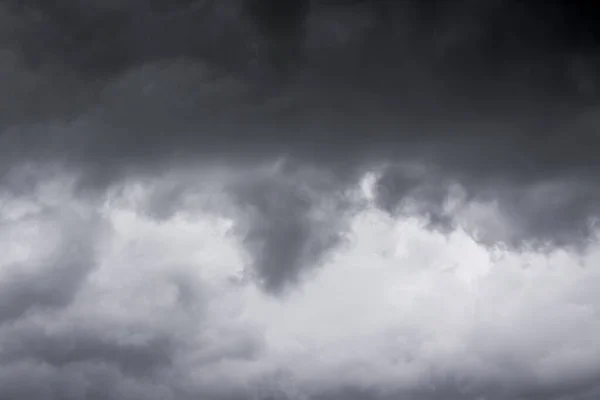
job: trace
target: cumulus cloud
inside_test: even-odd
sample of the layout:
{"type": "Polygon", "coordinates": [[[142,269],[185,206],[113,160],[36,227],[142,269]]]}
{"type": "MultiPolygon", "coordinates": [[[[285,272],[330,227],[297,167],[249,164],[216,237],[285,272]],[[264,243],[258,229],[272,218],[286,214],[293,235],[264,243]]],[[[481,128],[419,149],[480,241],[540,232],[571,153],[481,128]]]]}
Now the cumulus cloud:
{"type": "Polygon", "coordinates": [[[78,213],[77,204],[73,204],[71,210],[64,206],[57,206],[55,202],[62,200],[60,190],[69,185],[60,184],[41,187],[28,197],[32,198],[2,199],[2,238],[0,242],[3,249],[3,254],[1,290],[0,324],[8,323],[38,309],[59,309],[69,305],[85,280],[89,272],[95,268],[97,239],[101,231],[99,219],[92,214],[82,215],[78,213]],[[39,192],[59,198],[45,200],[36,200],[39,192]]]}
{"type": "MultiPolygon", "coordinates": [[[[217,213],[185,209],[159,220],[145,212],[138,201],[148,195],[136,184],[132,185],[87,209],[105,217],[98,253],[93,257],[95,268],[86,271],[75,292],[70,279],[58,273],[44,281],[32,274],[30,284],[10,287],[6,299],[20,308],[15,292],[32,303],[40,300],[30,294],[44,282],[52,293],[70,293],[68,301],[46,301],[3,322],[0,328],[2,397],[57,398],[200,398],[355,398],[382,399],[403,396],[420,399],[457,398],[571,398],[584,399],[587,392],[596,390],[600,356],[597,344],[600,272],[597,267],[600,248],[595,238],[582,251],[556,250],[546,253],[485,247],[460,227],[444,232],[428,230],[425,218],[393,218],[365,196],[362,209],[351,217],[344,242],[282,297],[274,297],[256,281],[243,278],[254,257],[246,250],[231,218],[217,213]]],[[[17,235],[17,226],[3,226],[4,235],[13,234],[12,248],[26,245],[31,237],[17,235]]],[[[3,254],[2,287],[13,283],[10,255],[3,254]]]]}
{"type": "Polygon", "coordinates": [[[0,340],[0,398],[314,399],[469,398],[478,399],[595,398],[598,373],[598,237],[599,200],[597,143],[597,10],[578,2],[444,1],[430,7],[414,1],[309,0],[131,1],[65,0],[60,7],[45,1],[0,1],[0,340]]]}

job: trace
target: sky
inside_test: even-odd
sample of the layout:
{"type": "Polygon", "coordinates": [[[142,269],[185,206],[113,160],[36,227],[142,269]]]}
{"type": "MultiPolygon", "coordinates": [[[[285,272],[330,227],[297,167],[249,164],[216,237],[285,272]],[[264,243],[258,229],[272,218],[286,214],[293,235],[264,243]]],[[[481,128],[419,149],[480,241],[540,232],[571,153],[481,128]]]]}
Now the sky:
{"type": "Polygon", "coordinates": [[[445,0],[432,2],[371,0],[63,0],[60,6],[41,0],[0,0],[0,399],[231,400],[591,400],[600,397],[600,184],[598,89],[600,82],[600,8],[584,1],[445,0]]]}

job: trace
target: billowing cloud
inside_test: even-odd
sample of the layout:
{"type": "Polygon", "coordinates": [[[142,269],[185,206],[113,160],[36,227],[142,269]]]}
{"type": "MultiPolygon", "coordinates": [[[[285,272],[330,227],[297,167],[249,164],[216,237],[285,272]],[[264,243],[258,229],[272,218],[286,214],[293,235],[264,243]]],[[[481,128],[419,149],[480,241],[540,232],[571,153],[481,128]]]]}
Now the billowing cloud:
{"type": "MultiPolygon", "coordinates": [[[[8,83],[2,119],[2,168],[27,159],[67,163],[83,173],[85,184],[103,188],[132,174],[150,174],[183,163],[216,163],[253,164],[287,155],[304,164],[318,164],[346,179],[369,165],[408,160],[441,170],[444,179],[455,179],[473,196],[500,186],[519,197],[533,185],[573,186],[570,182],[578,179],[577,190],[565,204],[548,212],[576,216],[552,226],[546,213],[526,217],[521,239],[565,241],[574,231],[581,231],[597,207],[594,194],[596,182],[595,57],[583,31],[593,32],[588,20],[576,19],[571,6],[557,4],[556,12],[544,12],[527,3],[493,2],[450,2],[432,14],[416,3],[310,1],[309,7],[297,1],[281,6],[269,1],[182,2],[168,6],[159,2],[68,2],[59,8],[38,1],[26,7],[6,2],[2,9],[3,29],[2,80],[8,83]]],[[[510,194],[504,200],[506,209],[527,213],[510,194]]],[[[423,194],[432,207],[440,207],[439,194],[423,194]]],[[[405,192],[386,188],[386,196],[401,200],[405,192]]],[[[418,185],[437,185],[438,178],[422,176],[418,185]]]]}
{"type": "Polygon", "coordinates": [[[64,0],[59,7],[48,1],[0,1],[0,398],[315,399],[461,398],[486,399],[592,399],[598,392],[598,246],[600,203],[597,98],[598,73],[596,9],[580,2],[444,1],[428,6],[416,1],[301,0],[131,1],[64,0]]]}
{"type": "Polygon", "coordinates": [[[39,309],[60,309],[68,306],[76,295],[90,271],[94,269],[96,261],[97,241],[102,230],[100,220],[93,213],[79,214],[76,203],[71,205],[72,209],[59,203],[63,194],[59,191],[68,189],[68,184],[61,182],[41,186],[27,197],[9,198],[1,199],[2,211],[0,219],[2,223],[2,237],[0,241],[3,253],[2,280],[0,284],[0,324],[9,323],[39,309]],[[39,200],[40,192],[44,195],[58,197],[39,200]]]}
{"type": "MultiPolygon", "coordinates": [[[[489,247],[479,243],[462,228],[442,232],[429,230],[425,218],[393,218],[364,196],[361,209],[350,218],[344,242],[283,296],[272,297],[257,281],[245,279],[245,271],[255,259],[244,247],[233,220],[224,215],[184,210],[158,220],[139,206],[149,193],[138,182],[86,209],[105,216],[94,265],[67,301],[33,307],[0,326],[1,397],[58,398],[216,398],[265,399],[334,398],[383,399],[404,396],[417,399],[458,398],[586,399],[586,393],[597,391],[600,351],[597,343],[598,323],[599,246],[596,237],[581,251],[558,250],[542,253],[489,247]]],[[[56,273],[53,292],[72,291],[70,280],[56,273]]],[[[42,281],[32,275],[30,284],[12,288],[26,297],[42,281]]],[[[3,263],[1,282],[11,284],[11,262],[3,263]]],[[[30,238],[14,235],[13,248],[26,245],[30,238]]],[[[5,233],[17,232],[16,227],[2,227],[5,233]]]]}

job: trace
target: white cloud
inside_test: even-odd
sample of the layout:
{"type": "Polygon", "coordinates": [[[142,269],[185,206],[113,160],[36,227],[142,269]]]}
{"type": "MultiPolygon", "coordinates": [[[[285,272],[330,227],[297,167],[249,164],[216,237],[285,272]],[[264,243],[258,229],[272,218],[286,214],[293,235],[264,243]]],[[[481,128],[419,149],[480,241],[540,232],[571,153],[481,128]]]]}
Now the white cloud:
{"type": "MultiPolygon", "coordinates": [[[[25,315],[17,325],[2,325],[0,339],[9,342],[20,329],[40,329],[50,335],[67,335],[76,328],[96,332],[123,345],[132,345],[163,337],[174,343],[171,362],[159,372],[160,381],[192,393],[220,395],[280,391],[299,399],[352,387],[389,393],[420,393],[446,387],[465,391],[465,396],[485,395],[490,388],[504,390],[507,395],[524,391],[556,390],[571,385],[590,385],[600,373],[600,272],[600,245],[595,240],[583,255],[557,250],[548,254],[516,252],[482,246],[460,228],[448,234],[427,230],[424,222],[416,218],[396,219],[369,205],[353,219],[348,238],[322,266],[308,273],[297,287],[279,298],[265,293],[241,276],[250,259],[233,230],[235,221],[216,214],[182,211],[159,221],[136,209],[136,201],[110,202],[98,209],[108,227],[97,239],[100,250],[96,265],[72,301],[66,308],[25,315]]],[[[0,226],[2,265],[26,260],[24,249],[43,251],[55,227],[65,222],[65,214],[53,214],[52,223],[44,223],[42,211],[35,217],[13,212],[14,222],[0,226]]],[[[64,201],[60,203],[65,210],[77,203],[64,201]]],[[[62,368],[74,377],[84,372],[62,368]]],[[[8,276],[4,267],[0,273],[0,282],[8,276]]]]}

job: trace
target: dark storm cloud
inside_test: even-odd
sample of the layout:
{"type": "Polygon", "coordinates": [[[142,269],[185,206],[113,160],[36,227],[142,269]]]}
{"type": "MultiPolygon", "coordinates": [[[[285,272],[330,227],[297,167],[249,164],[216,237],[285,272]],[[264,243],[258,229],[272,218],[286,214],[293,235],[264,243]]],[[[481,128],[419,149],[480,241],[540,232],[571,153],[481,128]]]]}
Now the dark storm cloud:
{"type": "Polygon", "coordinates": [[[495,204],[503,218],[510,224],[510,232],[493,232],[493,228],[486,231],[484,227],[478,227],[480,238],[483,243],[492,244],[501,242],[517,248],[532,246],[536,247],[571,246],[585,245],[585,241],[597,228],[597,218],[600,213],[600,192],[595,177],[584,176],[585,171],[564,177],[543,178],[543,175],[536,179],[522,176],[511,180],[509,176],[491,176],[483,177],[472,174],[477,179],[462,179],[458,176],[451,176],[442,171],[422,171],[416,174],[408,168],[393,166],[384,169],[374,188],[378,205],[391,213],[415,214],[425,217],[432,228],[444,230],[455,228],[460,224],[455,217],[460,208],[474,203],[485,204],[495,204]],[[455,207],[448,207],[448,201],[456,201],[455,207]]]}
{"type": "MultiPolygon", "coordinates": [[[[538,239],[562,242],[581,237],[575,232],[585,232],[587,220],[597,209],[597,124],[594,120],[598,69],[594,9],[565,3],[438,1],[429,6],[416,2],[361,1],[182,1],[178,2],[142,1],[108,2],[70,0],[59,7],[43,1],[2,2],[2,79],[6,84],[2,117],[2,169],[28,159],[62,161],[83,172],[83,188],[102,188],[131,174],[151,174],[179,163],[228,161],[242,165],[285,155],[342,175],[344,181],[368,164],[404,158],[436,166],[449,179],[456,179],[472,196],[500,181],[506,184],[505,207],[524,223],[518,239],[538,239]],[[579,179],[586,191],[568,194],[573,200],[539,210],[539,204],[521,200],[524,192],[510,187],[579,179]]],[[[280,249],[291,257],[316,233],[296,210],[276,211],[257,206],[263,226],[248,233],[260,236],[263,249],[280,249]]],[[[436,180],[410,183],[419,191],[385,189],[387,198],[380,200],[389,206],[407,195],[417,195],[424,209],[443,226],[449,224],[439,212],[444,195],[436,180]]],[[[247,190],[248,202],[256,202],[255,190],[247,190]]],[[[280,266],[276,253],[265,257],[280,266]]],[[[287,196],[290,208],[299,202],[287,196]]],[[[309,259],[291,265],[309,264],[309,259]]]]}
{"type": "MultiPolygon", "coordinates": [[[[28,74],[49,86],[21,87],[23,103],[13,108],[35,114],[36,106],[50,112],[68,98],[65,111],[98,104],[93,94],[122,74],[155,61],[194,60],[263,90],[276,84],[274,69],[284,70],[288,84],[302,87],[300,94],[280,85],[277,89],[300,104],[286,118],[292,127],[268,123],[274,115],[254,115],[261,128],[270,128],[268,132],[230,133],[238,142],[248,135],[262,146],[294,140],[300,143],[312,142],[331,130],[328,136],[340,147],[351,138],[363,144],[366,133],[360,129],[352,134],[341,132],[369,116],[382,132],[369,132],[373,143],[401,139],[384,135],[382,128],[392,123],[395,131],[406,131],[408,119],[447,119],[482,118],[549,117],[564,102],[568,104],[586,99],[572,78],[594,80],[589,46],[566,29],[578,22],[577,30],[584,31],[591,26],[567,18],[569,27],[564,26],[564,10],[549,5],[542,11],[526,3],[457,1],[426,7],[414,3],[321,1],[284,3],[265,1],[190,2],[170,3],[135,1],[115,3],[70,1],[59,7],[40,2],[5,7],[5,65],[26,75],[12,84],[22,85],[28,74]],[[271,130],[292,129],[307,119],[319,124],[333,124],[302,138],[271,130]],[[354,103],[356,115],[344,126],[333,129],[347,119],[331,111],[348,112],[354,103]],[[320,105],[309,107],[315,98],[322,98],[320,105]],[[257,63],[255,74],[247,72],[257,63]],[[36,55],[37,63],[28,59],[36,55]]],[[[163,115],[172,124],[182,117],[218,120],[203,104],[194,104],[200,97],[192,75],[178,80],[178,90],[162,107],[176,101],[163,115]]],[[[242,118],[240,106],[261,102],[254,96],[219,108],[231,119],[242,118]]],[[[198,131],[206,129],[195,120],[193,141],[198,147],[216,139],[198,131]]],[[[166,76],[137,76],[141,84],[161,83],[166,76]]],[[[142,92],[120,108],[141,107],[142,92]]],[[[133,114],[129,123],[141,127],[141,117],[133,114]]],[[[162,135],[144,135],[146,142],[156,142],[162,135]]],[[[172,140],[183,141],[182,132],[171,132],[172,140]]]]}
{"type": "MultiPolygon", "coordinates": [[[[356,99],[357,114],[350,124],[366,117],[367,113],[383,108],[381,125],[400,122],[411,114],[424,113],[424,117],[450,117],[461,110],[451,110],[464,99],[463,111],[497,100],[512,113],[516,111],[514,101],[502,97],[523,86],[518,95],[524,101],[541,101],[547,89],[556,97],[562,81],[563,89],[573,89],[564,64],[572,59],[564,47],[553,47],[554,21],[535,21],[532,11],[491,3],[472,5],[467,2],[455,2],[451,5],[436,5],[436,11],[430,13],[410,2],[400,5],[384,2],[311,2],[310,8],[297,0],[283,5],[272,1],[236,2],[184,2],[170,5],[138,1],[122,2],[118,4],[71,1],[60,7],[40,2],[22,6],[6,6],[6,67],[22,69],[48,87],[20,88],[24,103],[13,108],[26,113],[48,112],[64,103],[62,113],[98,104],[93,93],[121,74],[154,61],[179,59],[198,60],[259,87],[275,85],[276,81],[260,79],[274,76],[274,69],[284,69],[289,83],[297,82],[314,97],[326,92],[330,98],[312,110],[303,100],[294,113],[293,126],[324,111],[325,122],[340,124],[340,117],[323,108],[336,108],[341,112],[349,112],[347,95],[356,99]],[[526,20],[516,22],[521,31],[530,27],[533,32],[516,31],[516,39],[503,31],[517,14],[526,20]],[[245,72],[256,62],[260,63],[254,76],[245,72]],[[390,122],[391,114],[404,114],[400,120],[390,122]],[[329,38],[329,48],[318,49],[329,38]],[[343,93],[343,87],[352,86],[351,92],[343,93]],[[377,103],[368,110],[370,100],[377,103]],[[486,44],[496,36],[496,43],[486,44]]],[[[175,101],[179,102],[166,116],[171,124],[190,114],[204,114],[200,119],[215,118],[185,94],[193,91],[193,82],[182,80],[175,101]],[[186,113],[183,104],[186,100],[191,109],[186,113]]],[[[248,135],[261,146],[292,141],[311,144],[334,126],[315,131],[315,137],[290,137],[282,132],[252,133],[248,135]]],[[[196,120],[194,140],[197,148],[217,139],[197,132],[200,128],[196,120]]],[[[342,132],[347,126],[329,134],[339,148],[350,135],[342,132]]],[[[239,106],[228,104],[221,109],[232,119],[241,118],[239,106]]],[[[259,115],[257,123],[263,128],[279,129],[266,121],[274,115],[259,115]]],[[[369,132],[374,142],[396,139],[369,132]]],[[[145,135],[145,141],[162,145],[157,135],[145,135]]],[[[182,132],[171,132],[172,140],[183,141],[182,132]]],[[[132,115],[132,123],[141,128],[141,116],[132,115]]],[[[526,114],[540,110],[530,102],[526,114]]],[[[229,132],[239,142],[245,136],[229,132]]],[[[251,104],[261,100],[254,97],[245,101],[251,104]]],[[[366,136],[364,131],[351,135],[366,136]]],[[[299,94],[285,92],[295,98],[299,94]]]]}
{"type": "MultiPolygon", "coordinates": [[[[456,184],[464,190],[463,202],[496,201],[512,227],[506,235],[488,231],[489,242],[503,241],[516,246],[532,241],[556,244],[580,242],[590,234],[589,219],[600,212],[597,101],[598,70],[596,9],[579,2],[439,1],[250,1],[66,0],[62,2],[0,0],[0,186],[17,196],[29,192],[31,183],[12,174],[25,162],[61,163],[82,176],[79,189],[96,194],[131,177],[148,177],[170,169],[228,164],[238,171],[237,179],[226,179],[219,189],[233,205],[258,280],[269,293],[279,293],[325,259],[328,250],[342,242],[349,208],[346,190],[368,168],[385,166],[376,187],[376,204],[392,213],[408,203],[412,213],[428,215],[433,227],[446,229],[458,223],[445,204],[456,184]],[[282,157],[298,162],[299,170],[278,169],[273,174],[253,172],[257,164],[282,157]],[[394,164],[399,161],[427,167],[424,173],[413,174],[394,164]],[[324,180],[301,172],[314,170],[327,176],[324,180]]],[[[99,330],[67,328],[61,334],[27,329],[27,319],[70,309],[95,262],[95,252],[75,239],[93,242],[97,236],[74,230],[56,258],[23,273],[16,264],[0,281],[0,320],[2,332],[0,358],[0,398],[74,398],[189,399],[212,392],[206,387],[195,388],[186,367],[225,365],[228,359],[261,359],[255,337],[234,325],[231,341],[217,330],[218,339],[196,342],[178,331],[136,344],[99,330]],[[181,348],[199,351],[203,356],[187,364],[181,362],[181,348]]],[[[569,398],[591,388],[596,373],[575,373],[555,384],[539,384],[535,377],[501,369],[496,378],[463,385],[446,377],[428,376],[410,395],[416,399],[459,398],[569,398]]],[[[189,191],[185,181],[161,186],[148,205],[154,218],[163,219],[177,211],[189,191]]],[[[323,394],[323,398],[384,399],[399,393],[362,388],[323,394]]],[[[196,302],[196,289],[181,282],[182,302],[196,302]]],[[[210,385],[221,399],[228,381],[210,385]]],[[[267,392],[262,398],[293,398],[289,393],[267,392]]],[[[236,398],[247,395],[231,388],[236,398]]]]}
{"type": "MultiPolygon", "coordinates": [[[[484,191],[503,199],[506,212],[520,216],[513,223],[523,225],[514,242],[530,239],[560,243],[578,240],[587,230],[588,218],[597,212],[597,123],[594,119],[599,61],[595,51],[597,30],[591,18],[596,10],[575,2],[434,2],[430,7],[418,2],[312,0],[306,1],[139,1],[108,2],[70,0],[59,7],[43,1],[2,2],[2,80],[5,84],[0,122],[4,125],[0,139],[3,169],[27,159],[61,161],[82,172],[82,188],[102,188],[131,174],[152,174],[183,163],[228,162],[242,166],[284,155],[337,174],[347,183],[368,165],[407,159],[438,167],[445,180],[456,180],[474,197],[484,191]],[[542,206],[523,198],[530,184],[580,181],[560,204],[542,206]]],[[[309,254],[325,252],[327,239],[315,239],[321,250],[299,250],[320,230],[302,221],[311,205],[293,195],[283,196],[290,210],[264,208],[258,198],[269,191],[240,190],[260,215],[247,243],[260,243],[262,272],[278,271],[284,253],[292,271],[315,260],[309,254]]],[[[448,226],[452,223],[441,212],[445,192],[438,178],[426,176],[407,184],[415,190],[386,188],[381,203],[390,210],[407,196],[417,196],[421,211],[436,220],[433,225],[448,226]]],[[[384,187],[391,178],[384,178],[379,186],[384,187]]]]}
{"type": "Polygon", "coordinates": [[[316,176],[295,171],[293,166],[279,167],[268,176],[250,177],[233,185],[231,192],[235,202],[242,208],[246,222],[243,235],[245,243],[253,256],[253,261],[258,278],[266,289],[273,292],[279,292],[302,277],[301,272],[319,265],[329,250],[342,242],[348,208],[342,185],[326,176],[316,176]]]}

